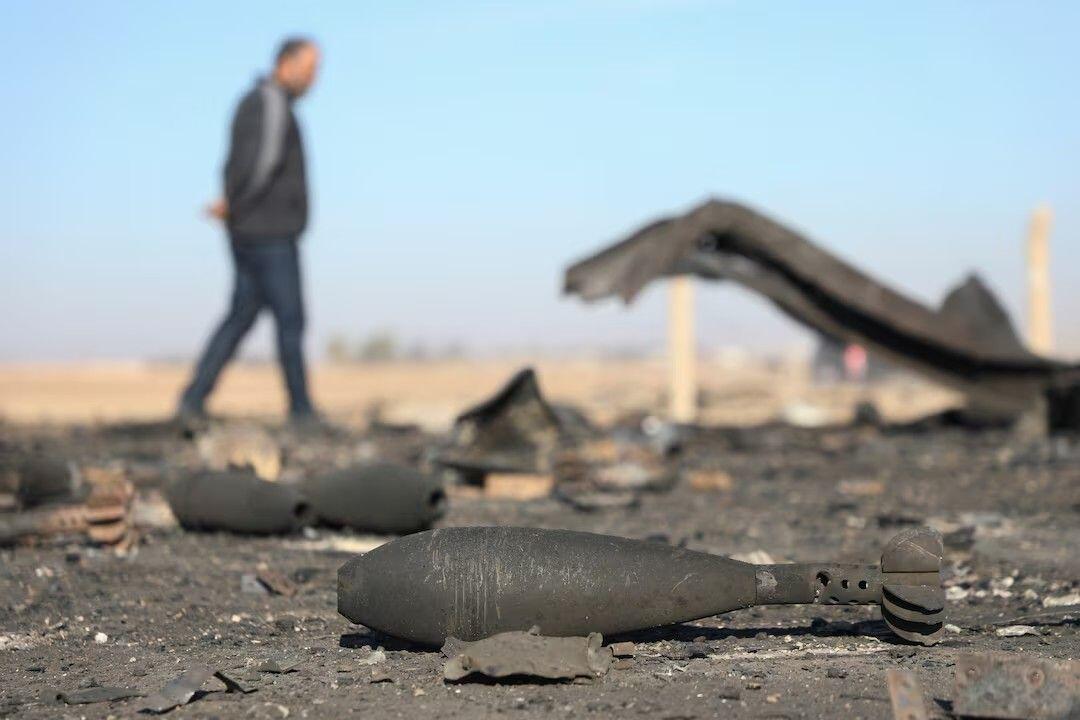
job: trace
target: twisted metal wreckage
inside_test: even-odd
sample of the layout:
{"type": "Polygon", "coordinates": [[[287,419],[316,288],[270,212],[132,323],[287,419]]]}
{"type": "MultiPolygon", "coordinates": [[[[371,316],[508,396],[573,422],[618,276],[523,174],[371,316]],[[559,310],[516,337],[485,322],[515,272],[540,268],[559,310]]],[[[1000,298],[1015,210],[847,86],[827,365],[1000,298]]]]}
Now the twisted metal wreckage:
{"type": "Polygon", "coordinates": [[[629,304],[646,285],[659,278],[690,273],[711,280],[732,280],[767,297],[785,314],[825,335],[861,345],[887,359],[961,391],[967,397],[966,419],[975,422],[1007,423],[1023,419],[1044,430],[1080,429],[1080,365],[1035,355],[1022,345],[1004,308],[975,274],[948,293],[939,309],[931,309],[873,279],[791,229],[741,204],[711,199],[683,215],[665,218],[646,225],[625,239],[566,269],[564,291],[590,302],[615,295],[629,304]]]}

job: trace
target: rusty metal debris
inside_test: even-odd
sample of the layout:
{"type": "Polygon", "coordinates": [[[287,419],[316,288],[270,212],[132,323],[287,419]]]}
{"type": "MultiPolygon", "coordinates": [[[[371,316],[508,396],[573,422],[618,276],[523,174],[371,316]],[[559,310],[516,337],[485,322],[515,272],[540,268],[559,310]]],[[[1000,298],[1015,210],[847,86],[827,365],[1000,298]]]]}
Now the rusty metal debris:
{"type": "Polygon", "coordinates": [[[373,463],[356,466],[306,479],[301,485],[301,491],[310,505],[311,510],[321,523],[336,527],[347,527],[361,531],[380,533],[406,533],[426,529],[445,513],[446,497],[440,482],[436,478],[404,466],[386,463],[373,463]]]}
{"type": "Polygon", "coordinates": [[[135,541],[131,513],[134,491],[132,485],[121,477],[109,477],[88,483],[73,494],[49,494],[50,502],[31,503],[26,510],[0,513],[0,546],[81,535],[93,543],[125,549],[135,541]]]}
{"type": "Polygon", "coordinates": [[[444,680],[458,681],[473,675],[481,675],[489,678],[530,677],[552,680],[572,680],[576,678],[594,678],[604,675],[612,664],[612,654],[610,648],[603,647],[603,637],[597,633],[591,633],[586,637],[543,637],[535,628],[527,632],[506,632],[473,642],[466,642],[450,637],[444,647],[444,654],[449,658],[444,667],[444,680]]]}
{"type": "Polygon", "coordinates": [[[894,720],[928,720],[928,715],[922,689],[917,677],[912,671],[892,668],[887,671],[887,681],[892,707],[894,720]]]}
{"type": "Polygon", "coordinates": [[[78,467],[71,463],[43,452],[14,450],[0,451],[0,488],[14,496],[16,509],[26,510],[58,503],[73,503],[83,499],[87,491],[78,467]]]}
{"type": "Polygon", "coordinates": [[[1006,313],[989,289],[974,275],[948,294],[939,309],[928,308],[866,275],[793,230],[739,203],[711,200],[684,214],[652,222],[618,243],[568,268],[565,277],[564,290],[591,302],[614,294],[629,303],[648,283],[660,277],[691,273],[713,280],[731,280],[768,297],[782,312],[827,336],[863,346],[882,357],[950,385],[967,395],[969,411],[980,419],[1015,419],[1030,415],[1051,429],[1080,427],[1080,367],[1038,356],[1023,348],[1006,313]]]}
{"type": "Polygon", "coordinates": [[[338,611],[351,621],[411,641],[439,645],[451,636],[470,641],[535,626],[545,635],[560,636],[619,633],[688,621],[758,604],[881,604],[885,622],[895,634],[913,643],[932,644],[941,636],[944,617],[940,573],[942,547],[940,535],[927,527],[904,532],[887,545],[880,566],[819,563],[754,565],[727,558],[651,542],[578,532],[514,527],[461,527],[429,531],[396,539],[344,564],[338,574],[338,611]]]}
{"type": "Polygon", "coordinates": [[[956,715],[985,718],[1055,720],[1080,717],[1080,662],[1047,660],[1027,655],[977,654],[960,654],[956,658],[953,709],[956,715]]]}

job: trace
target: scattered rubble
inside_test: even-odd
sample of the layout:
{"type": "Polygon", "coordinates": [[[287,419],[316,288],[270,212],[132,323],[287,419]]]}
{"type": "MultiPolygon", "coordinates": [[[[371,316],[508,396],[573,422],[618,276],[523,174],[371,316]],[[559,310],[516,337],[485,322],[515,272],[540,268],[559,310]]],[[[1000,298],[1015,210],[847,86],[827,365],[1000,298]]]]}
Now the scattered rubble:
{"type": "Polygon", "coordinates": [[[121,476],[110,474],[96,474],[92,482],[74,481],[69,478],[83,476],[66,464],[61,474],[58,466],[37,458],[30,464],[36,468],[51,468],[55,473],[44,471],[33,475],[19,474],[20,488],[31,478],[42,480],[43,485],[22,493],[15,509],[0,513],[0,546],[56,540],[80,536],[93,543],[126,551],[135,541],[131,512],[134,490],[130,482],[121,476]]]}
{"type": "Polygon", "coordinates": [[[534,370],[527,368],[518,372],[490,399],[462,413],[456,420],[447,446],[439,450],[436,460],[442,465],[467,471],[483,473],[494,472],[544,473],[550,471],[552,455],[565,438],[566,431],[559,416],[543,396],[534,370]]]}
{"type": "Polygon", "coordinates": [[[555,485],[555,477],[550,474],[526,473],[489,473],[484,476],[483,496],[490,499],[517,501],[521,502],[539,499],[550,496],[555,485]]]}
{"type": "Polygon", "coordinates": [[[280,477],[283,465],[282,451],[279,445],[268,432],[258,426],[243,424],[227,424],[215,426],[197,437],[196,444],[199,454],[208,469],[216,471],[249,470],[262,479],[274,482],[280,477]]]}

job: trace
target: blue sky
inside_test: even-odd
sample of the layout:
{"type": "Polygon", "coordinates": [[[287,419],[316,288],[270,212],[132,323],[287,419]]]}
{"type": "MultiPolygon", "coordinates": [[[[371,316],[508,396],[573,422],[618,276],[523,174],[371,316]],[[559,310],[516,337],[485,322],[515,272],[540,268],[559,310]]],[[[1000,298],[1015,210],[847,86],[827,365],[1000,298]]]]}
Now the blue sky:
{"type": "MultiPolygon", "coordinates": [[[[659,215],[716,195],[745,200],[794,225],[865,269],[933,303],[951,283],[976,267],[1023,321],[1023,237],[1028,215],[1038,200],[1052,203],[1056,330],[1063,351],[1080,355],[1080,248],[1080,97],[1074,85],[1080,62],[1080,3],[956,2],[863,3],[638,1],[241,3],[67,2],[6,2],[0,36],[9,60],[0,79],[4,156],[0,177],[0,360],[191,357],[223,310],[231,281],[221,232],[198,213],[217,192],[227,124],[236,100],[265,66],[280,36],[301,31],[320,40],[326,54],[322,82],[298,109],[309,149],[315,216],[304,242],[312,350],[319,351],[333,332],[357,338],[380,328],[435,345],[456,340],[481,349],[661,346],[664,335],[664,291],[655,286],[632,308],[585,306],[557,295],[564,265],[659,215]]],[[[806,341],[805,335],[761,301],[735,288],[701,286],[699,332],[703,344],[775,349],[806,341]]],[[[267,353],[269,322],[265,319],[245,350],[267,353]]]]}

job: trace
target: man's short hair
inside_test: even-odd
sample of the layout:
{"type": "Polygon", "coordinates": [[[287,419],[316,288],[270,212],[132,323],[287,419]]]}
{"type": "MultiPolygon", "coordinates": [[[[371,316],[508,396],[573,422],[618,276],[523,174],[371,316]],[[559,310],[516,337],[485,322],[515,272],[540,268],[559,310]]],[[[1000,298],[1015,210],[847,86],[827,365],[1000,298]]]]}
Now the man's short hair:
{"type": "Polygon", "coordinates": [[[279,46],[275,58],[275,66],[279,65],[285,60],[290,58],[298,53],[304,48],[314,43],[310,38],[298,36],[294,36],[285,39],[279,46]]]}

